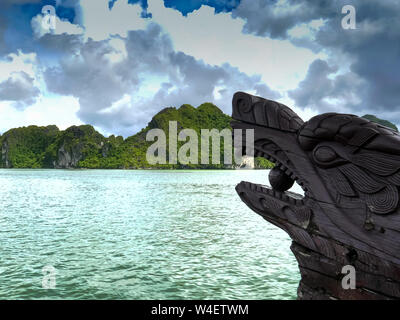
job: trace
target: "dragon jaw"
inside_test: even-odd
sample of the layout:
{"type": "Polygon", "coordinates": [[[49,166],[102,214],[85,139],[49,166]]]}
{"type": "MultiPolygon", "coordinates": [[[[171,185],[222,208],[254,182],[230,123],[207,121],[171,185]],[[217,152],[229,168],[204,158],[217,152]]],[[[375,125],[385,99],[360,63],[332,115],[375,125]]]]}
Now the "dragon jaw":
{"type": "MultiPolygon", "coordinates": [[[[399,199],[400,177],[400,134],[356,116],[331,113],[317,116],[305,123],[288,107],[273,101],[239,92],[233,96],[233,129],[254,129],[254,143],[252,155],[264,157],[276,164],[270,175],[270,183],[273,188],[248,182],[240,182],[235,189],[242,200],[254,211],[271,223],[286,231],[293,240],[292,250],[298,261],[302,277],[299,288],[299,298],[372,299],[400,298],[400,218],[399,199]],[[357,284],[358,292],[344,292],[340,284],[341,267],[349,264],[354,265],[366,280],[357,284]],[[304,196],[287,191],[294,180],[304,189],[304,196]]],[[[246,141],[242,132],[242,142],[246,141]]]]}
{"type": "Polygon", "coordinates": [[[288,232],[287,223],[304,226],[308,225],[309,218],[306,212],[310,212],[306,204],[308,200],[314,196],[310,191],[308,181],[298,169],[298,163],[304,163],[304,167],[311,171],[315,171],[308,163],[307,156],[299,147],[297,140],[297,133],[304,123],[293,111],[286,106],[273,101],[239,92],[233,96],[233,120],[232,125],[233,129],[242,129],[243,135],[243,142],[245,142],[244,130],[249,129],[254,129],[254,150],[250,150],[254,156],[262,157],[274,163],[275,167],[270,172],[269,179],[272,187],[245,182],[241,182],[236,188],[237,193],[248,206],[267,220],[288,232]],[[305,196],[287,191],[295,181],[304,191],[305,196]],[[285,211],[285,216],[276,216],[285,211]],[[295,214],[300,211],[304,214],[295,214]]]}

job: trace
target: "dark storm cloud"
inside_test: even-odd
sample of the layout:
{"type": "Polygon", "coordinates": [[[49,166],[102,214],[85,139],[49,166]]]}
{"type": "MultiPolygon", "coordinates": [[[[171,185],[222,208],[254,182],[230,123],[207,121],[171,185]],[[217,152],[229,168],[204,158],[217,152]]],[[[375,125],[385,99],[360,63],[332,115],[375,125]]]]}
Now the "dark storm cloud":
{"type": "Polygon", "coordinates": [[[125,135],[130,135],[144,126],[156,112],[167,106],[179,106],[185,103],[189,103],[195,106],[207,101],[214,102],[226,112],[230,112],[231,107],[230,102],[234,92],[240,90],[253,91],[258,94],[278,98],[279,94],[269,89],[267,85],[263,84],[259,76],[248,76],[228,64],[220,66],[212,66],[183,53],[175,51],[171,40],[157,24],[150,24],[146,30],[129,31],[127,39],[118,39],[125,42],[126,48],[126,56],[122,56],[122,60],[113,63],[109,61],[109,56],[118,52],[107,40],[82,42],[78,54],[64,57],[56,67],[48,68],[44,75],[47,87],[50,91],[63,95],[73,95],[79,99],[80,107],[78,114],[82,121],[96,125],[108,131],[125,135]],[[166,79],[151,98],[138,99],[140,89],[145,83],[143,76],[166,79]],[[136,100],[122,99],[125,95],[136,96],[136,100]],[[109,109],[117,101],[119,106],[109,109]]]}
{"type": "Polygon", "coordinates": [[[308,22],[314,19],[325,18],[332,18],[338,11],[331,9],[339,7],[334,0],[308,1],[289,0],[280,5],[277,0],[242,0],[237,8],[233,9],[232,14],[233,18],[240,18],[245,20],[244,32],[272,38],[284,39],[288,37],[287,31],[299,24],[308,22]]]}
{"type": "Polygon", "coordinates": [[[353,92],[363,92],[363,82],[350,72],[338,75],[333,79],[330,77],[338,71],[338,66],[331,67],[325,60],[316,59],[310,66],[305,79],[299,83],[299,87],[288,92],[290,98],[294,99],[299,106],[306,106],[324,112],[349,112],[358,105],[353,92]]]}
{"type": "Polygon", "coordinates": [[[19,109],[22,109],[36,102],[36,100],[40,93],[40,91],[34,84],[34,79],[24,72],[13,72],[8,79],[0,83],[0,101],[10,101],[14,102],[14,106],[19,109]]]}
{"type": "MultiPolygon", "coordinates": [[[[69,34],[65,33],[57,35],[47,33],[40,38],[35,41],[40,44],[39,55],[44,52],[46,56],[50,56],[53,54],[57,56],[58,59],[61,56],[67,56],[72,55],[78,52],[82,45],[82,39],[83,39],[82,35],[69,34]]],[[[46,61],[42,61],[43,63],[46,61]]]]}
{"type": "Polygon", "coordinates": [[[358,107],[376,111],[383,110],[394,111],[400,107],[400,2],[383,1],[374,4],[373,6],[371,1],[366,1],[356,5],[357,15],[357,30],[347,30],[339,29],[333,21],[329,21],[326,27],[317,34],[317,42],[326,49],[347,54],[353,61],[350,67],[351,71],[367,82],[362,97],[362,104],[358,107]],[[336,28],[336,32],[332,31],[336,28]]]}
{"type": "Polygon", "coordinates": [[[79,98],[81,107],[81,114],[95,112],[110,107],[113,102],[121,98],[124,93],[132,89],[139,81],[136,76],[136,69],[129,66],[115,65],[109,62],[106,55],[113,52],[113,48],[105,41],[96,42],[90,39],[87,43],[81,45],[79,54],[65,56],[60,62],[58,66],[48,68],[44,74],[47,86],[50,91],[63,95],[72,95],[79,98]]]}
{"type": "Polygon", "coordinates": [[[333,68],[328,65],[325,61],[319,59],[315,60],[310,66],[306,78],[300,83],[298,88],[294,90],[289,92],[289,96],[295,100],[299,105],[306,106],[318,106],[318,102],[326,96],[328,96],[332,93],[334,85],[332,80],[328,78],[329,75],[337,71],[337,68],[333,68]]]}
{"type": "Polygon", "coordinates": [[[318,61],[311,65],[307,77],[301,84],[299,88],[291,93],[297,104],[302,107],[313,105],[322,111],[333,106],[327,106],[324,98],[346,97],[357,95],[360,99],[359,103],[343,100],[339,108],[346,107],[355,113],[363,111],[394,111],[400,107],[400,41],[400,2],[394,0],[380,1],[364,0],[342,1],[287,1],[286,9],[279,10],[276,1],[258,0],[242,0],[241,4],[233,12],[233,17],[245,19],[244,32],[262,36],[268,36],[273,38],[288,39],[298,46],[306,46],[317,52],[323,50],[329,55],[329,63],[340,67],[345,62],[350,62],[350,69],[346,76],[334,77],[334,72],[330,72],[330,78],[324,78],[330,67],[318,61]],[[301,39],[294,39],[287,33],[291,28],[302,23],[306,23],[319,18],[325,19],[325,25],[319,29],[315,36],[315,40],[301,39]],[[347,4],[353,5],[356,10],[357,30],[344,30],[341,26],[341,20],[344,16],[341,12],[341,7],[347,4]],[[316,82],[315,77],[323,79],[323,84],[316,82]],[[359,86],[359,82],[363,82],[363,86],[359,86]]]}

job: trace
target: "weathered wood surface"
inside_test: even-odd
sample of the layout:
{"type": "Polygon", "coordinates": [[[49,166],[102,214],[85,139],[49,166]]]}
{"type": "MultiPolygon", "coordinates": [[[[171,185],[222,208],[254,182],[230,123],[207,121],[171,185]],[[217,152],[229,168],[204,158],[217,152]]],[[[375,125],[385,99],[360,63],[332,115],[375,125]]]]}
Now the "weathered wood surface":
{"type": "Polygon", "coordinates": [[[242,200],[253,210],[270,222],[286,231],[293,240],[291,249],[298,261],[301,277],[298,292],[298,299],[400,299],[400,218],[399,197],[400,175],[400,135],[392,130],[353,115],[331,113],[319,115],[305,123],[288,107],[276,102],[240,92],[233,96],[233,129],[254,129],[254,146],[245,146],[246,139],[242,138],[243,150],[250,150],[255,156],[263,156],[276,164],[270,175],[271,188],[242,181],[236,188],[242,200]],[[352,265],[356,272],[356,289],[345,289],[342,285],[342,267],[352,265]],[[304,197],[287,192],[294,180],[304,189],[304,197]]]}

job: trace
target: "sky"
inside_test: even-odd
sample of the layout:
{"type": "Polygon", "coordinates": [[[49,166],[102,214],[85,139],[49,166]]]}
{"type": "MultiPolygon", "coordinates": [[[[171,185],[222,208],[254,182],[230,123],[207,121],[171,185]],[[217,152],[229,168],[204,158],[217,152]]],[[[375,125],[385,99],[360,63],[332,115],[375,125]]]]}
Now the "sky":
{"type": "Polygon", "coordinates": [[[196,106],[210,101],[230,115],[232,96],[237,91],[243,91],[281,102],[292,108],[305,120],[320,113],[335,112],[361,115],[369,113],[400,125],[400,2],[396,0],[331,0],[311,1],[289,0],[12,0],[0,0],[0,134],[13,127],[55,124],[61,129],[80,124],[91,124],[106,136],[111,134],[129,136],[143,128],[159,110],[171,106],[177,107],[186,103],[196,106]],[[355,28],[343,28],[350,11],[341,11],[346,4],[354,8],[355,28]],[[45,6],[53,6],[54,13],[51,17],[44,10],[45,6]]]}

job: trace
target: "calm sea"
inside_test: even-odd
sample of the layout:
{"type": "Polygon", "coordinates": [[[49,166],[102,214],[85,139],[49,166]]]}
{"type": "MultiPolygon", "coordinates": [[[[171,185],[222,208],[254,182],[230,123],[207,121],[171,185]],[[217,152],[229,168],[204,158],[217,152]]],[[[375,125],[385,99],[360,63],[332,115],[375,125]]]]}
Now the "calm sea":
{"type": "Polygon", "coordinates": [[[289,248],[291,242],[284,232],[265,221],[242,203],[234,190],[235,185],[243,180],[268,184],[268,171],[260,170],[160,171],[76,170],[0,170],[0,299],[252,299],[295,299],[299,276],[297,264],[289,248]],[[55,270],[55,289],[43,289],[43,266],[55,270]]]}

